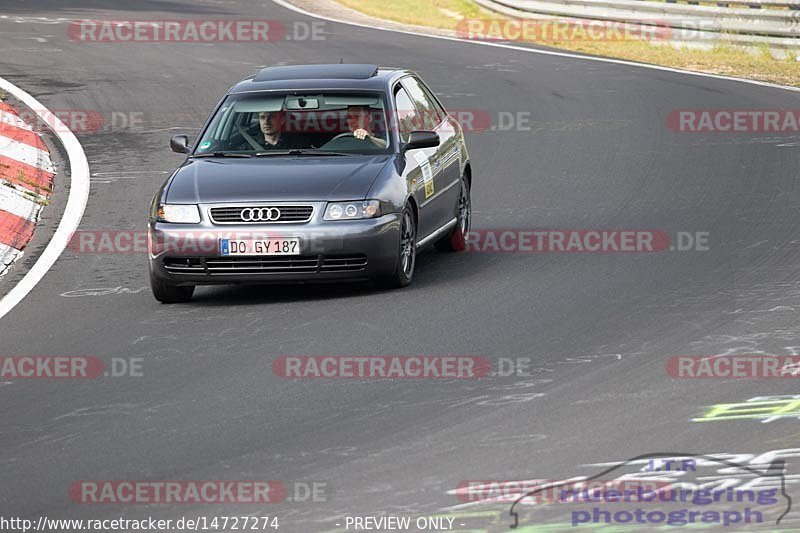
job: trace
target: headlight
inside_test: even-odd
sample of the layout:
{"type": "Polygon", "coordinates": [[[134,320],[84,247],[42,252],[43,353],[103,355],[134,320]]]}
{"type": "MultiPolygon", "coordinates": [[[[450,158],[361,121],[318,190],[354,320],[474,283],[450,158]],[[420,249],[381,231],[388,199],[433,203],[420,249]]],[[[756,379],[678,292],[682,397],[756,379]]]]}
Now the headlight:
{"type": "Polygon", "coordinates": [[[351,220],[373,218],[377,217],[381,215],[381,208],[379,200],[366,200],[360,201],[329,203],[326,209],[324,220],[351,220]]]}
{"type": "Polygon", "coordinates": [[[158,208],[157,217],[157,221],[161,222],[187,224],[198,224],[201,220],[198,205],[160,204],[158,208]]]}

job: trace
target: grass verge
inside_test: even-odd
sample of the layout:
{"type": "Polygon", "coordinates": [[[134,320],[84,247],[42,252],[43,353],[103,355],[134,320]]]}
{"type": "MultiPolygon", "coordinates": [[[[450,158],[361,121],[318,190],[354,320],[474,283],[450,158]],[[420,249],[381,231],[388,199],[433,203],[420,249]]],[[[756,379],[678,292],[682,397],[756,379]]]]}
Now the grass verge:
{"type": "MultiPolygon", "coordinates": [[[[766,47],[753,51],[731,45],[719,45],[709,50],[649,43],[643,40],[582,40],[532,39],[528,42],[565,50],[702,72],[726,75],[800,87],[800,63],[792,57],[782,59],[774,58],[766,47]]],[[[469,0],[405,0],[401,2],[387,2],[371,0],[336,0],[340,4],[377,18],[408,24],[454,30],[462,19],[509,19],[504,15],[488,11],[469,0]]]]}

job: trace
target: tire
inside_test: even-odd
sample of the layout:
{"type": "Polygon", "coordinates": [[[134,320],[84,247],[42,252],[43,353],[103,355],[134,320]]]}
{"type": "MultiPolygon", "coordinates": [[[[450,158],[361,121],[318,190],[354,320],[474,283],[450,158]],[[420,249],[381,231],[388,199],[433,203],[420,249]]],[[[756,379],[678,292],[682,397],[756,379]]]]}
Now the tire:
{"type": "Polygon", "coordinates": [[[177,286],[163,280],[155,278],[151,275],[150,279],[152,291],[155,298],[160,302],[165,304],[182,303],[190,301],[193,295],[195,288],[194,286],[177,286]]]}
{"type": "Polygon", "coordinates": [[[412,282],[416,260],[417,229],[415,216],[411,206],[406,205],[401,216],[401,225],[400,236],[398,244],[397,259],[393,273],[378,279],[378,284],[386,288],[399,288],[407,286],[412,282]]]}
{"type": "Polygon", "coordinates": [[[471,225],[471,202],[470,189],[466,180],[462,176],[461,181],[461,190],[459,194],[457,209],[457,224],[450,233],[435,243],[435,247],[438,251],[445,252],[458,252],[466,250],[466,236],[470,229],[471,225]]]}

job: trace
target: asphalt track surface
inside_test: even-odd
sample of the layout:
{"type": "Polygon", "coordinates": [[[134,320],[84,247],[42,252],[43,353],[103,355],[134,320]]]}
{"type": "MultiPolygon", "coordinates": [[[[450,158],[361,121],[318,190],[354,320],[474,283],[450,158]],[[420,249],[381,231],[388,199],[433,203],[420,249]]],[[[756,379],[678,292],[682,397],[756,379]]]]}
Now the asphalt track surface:
{"type": "MultiPolygon", "coordinates": [[[[797,93],[735,82],[425,38],[326,22],[324,42],[181,44],[91,44],[69,41],[65,19],[257,18],[309,23],[313,20],[268,2],[182,1],[2,0],[0,74],[53,109],[142,112],[147,127],[78,134],[92,169],[92,188],[82,230],[144,230],[148,202],[161,182],[182,159],[166,147],[170,133],[194,133],[227,87],[264,66],[293,63],[370,62],[416,69],[450,108],[531,112],[533,131],[467,133],[474,174],[474,228],[655,229],[709,233],[710,250],[648,254],[426,254],[420,258],[415,283],[405,290],[383,292],[366,285],[200,288],[190,305],[160,306],[149,293],[145,256],[115,254],[97,255],[66,252],[32,293],[0,322],[3,355],[95,355],[104,359],[142,357],[144,377],[90,380],[10,381],[0,385],[0,508],[5,516],[68,518],[217,516],[255,513],[279,517],[282,531],[332,531],[345,515],[426,516],[461,503],[451,492],[463,479],[560,479],[597,472],[581,464],[620,461],[645,453],[757,453],[799,447],[798,419],[691,422],[711,405],[800,392],[792,380],[674,380],[665,373],[664,360],[677,354],[751,353],[794,354],[800,350],[798,137],[793,135],[675,133],[665,126],[669,111],[688,108],[769,109],[798,107],[797,93]],[[283,503],[267,507],[240,505],[80,506],[69,499],[69,486],[77,480],[146,480],[264,479],[327,484],[327,501],[283,503]],[[530,357],[533,375],[458,381],[281,380],[270,366],[279,355],[371,355],[481,355],[490,359],[530,357]],[[64,297],[73,291],[120,287],[110,295],[64,297]]],[[[506,529],[508,505],[498,505],[492,525],[479,525],[476,517],[458,518],[463,530],[506,529]]],[[[570,520],[561,507],[546,516],[550,523],[570,520]]],[[[791,513],[781,527],[798,523],[791,513]]]]}

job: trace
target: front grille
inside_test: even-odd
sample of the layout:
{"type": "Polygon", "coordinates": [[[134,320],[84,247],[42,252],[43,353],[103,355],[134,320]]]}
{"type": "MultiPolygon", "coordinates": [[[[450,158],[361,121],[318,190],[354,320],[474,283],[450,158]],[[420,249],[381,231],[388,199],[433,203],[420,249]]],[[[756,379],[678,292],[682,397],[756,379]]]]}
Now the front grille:
{"type": "Polygon", "coordinates": [[[194,274],[198,273],[200,274],[204,273],[205,269],[203,265],[203,260],[199,258],[166,258],[164,262],[165,268],[169,273],[176,274],[194,274]]]}
{"type": "Polygon", "coordinates": [[[354,256],[345,256],[325,257],[322,262],[321,271],[326,272],[354,272],[366,269],[367,261],[366,255],[356,255],[354,256]]]}
{"type": "Polygon", "coordinates": [[[220,224],[258,224],[281,223],[302,223],[307,222],[311,219],[313,212],[313,206],[305,205],[255,205],[251,206],[221,207],[209,209],[212,222],[220,224]],[[280,211],[280,216],[274,220],[243,220],[242,213],[245,210],[264,210],[267,209],[275,209],[280,211]]]}
{"type": "Polygon", "coordinates": [[[241,257],[209,258],[205,260],[209,275],[266,274],[282,274],[315,273],[319,262],[317,256],[276,256],[274,257],[241,257]]]}
{"type": "Polygon", "coordinates": [[[263,257],[219,257],[197,258],[168,258],[164,260],[165,269],[171,274],[216,275],[276,274],[310,274],[340,272],[358,272],[366,269],[368,262],[366,255],[349,255],[347,256],[285,256],[263,257]]]}

